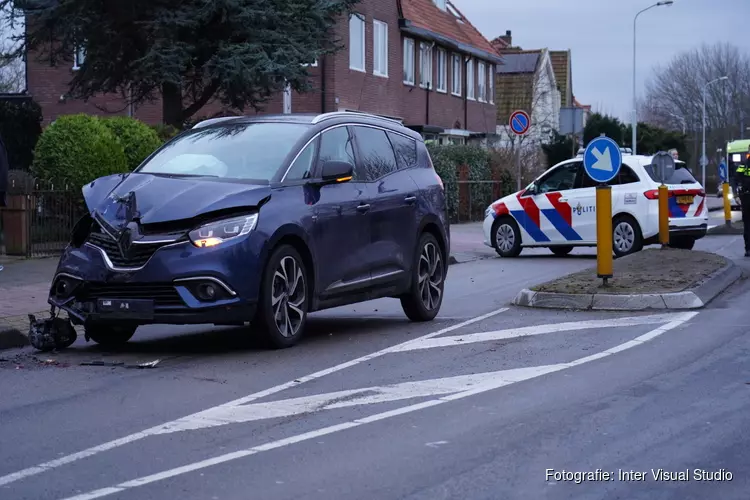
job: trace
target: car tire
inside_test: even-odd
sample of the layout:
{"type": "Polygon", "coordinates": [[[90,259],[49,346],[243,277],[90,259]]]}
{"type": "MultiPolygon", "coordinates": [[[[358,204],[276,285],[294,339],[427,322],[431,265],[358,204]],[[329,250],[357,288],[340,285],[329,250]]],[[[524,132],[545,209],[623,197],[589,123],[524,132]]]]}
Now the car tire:
{"type": "Polygon", "coordinates": [[[423,233],[420,238],[412,270],[411,286],[409,292],[400,297],[402,308],[407,317],[412,321],[419,322],[431,321],[436,317],[440,310],[444,294],[444,284],[447,271],[447,260],[435,236],[429,233],[423,233]]]}
{"type": "Polygon", "coordinates": [[[307,269],[298,251],[292,245],[281,245],[273,251],[266,265],[261,282],[261,290],[255,319],[252,327],[261,331],[264,339],[272,348],[287,348],[296,344],[303,335],[306,324],[308,307],[310,302],[307,269]]]}
{"type": "Polygon", "coordinates": [[[108,323],[93,323],[84,327],[86,338],[92,340],[103,347],[112,348],[121,346],[128,342],[135,333],[137,326],[130,327],[108,323]]]}
{"type": "Polygon", "coordinates": [[[549,247],[553,254],[557,256],[565,256],[571,253],[573,249],[573,246],[551,246],[553,247],[549,247]]]}
{"type": "Polygon", "coordinates": [[[516,257],[520,254],[522,249],[521,244],[521,237],[520,230],[517,223],[512,217],[507,216],[496,219],[492,226],[490,238],[493,247],[500,256],[508,258],[516,257]]]}
{"type": "Polygon", "coordinates": [[[635,219],[628,215],[619,215],[613,219],[613,250],[616,257],[622,257],[642,250],[643,246],[643,239],[640,227],[635,219]]]}
{"type": "Polygon", "coordinates": [[[696,240],[695,238],[685,237],[675,237],[670,239],[669,246],[677,249],[692,250],[695,244],[696,240]]]}

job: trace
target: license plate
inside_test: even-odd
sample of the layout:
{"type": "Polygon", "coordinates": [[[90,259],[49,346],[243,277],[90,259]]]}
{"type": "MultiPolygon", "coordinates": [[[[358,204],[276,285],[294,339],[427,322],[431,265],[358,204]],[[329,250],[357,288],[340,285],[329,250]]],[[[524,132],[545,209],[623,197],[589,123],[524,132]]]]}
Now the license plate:
{"type": "Polygon", "coordinates": [[[693,204],[694,200],[694,196],[692,195],[685,195],[681,196],[677,196],[677,203],[680,204],[693,204]]]}
{"type": "Polygon", "coordinates": [[[105,315],[111,318],[134,319],[152,319],[154,312],[154,304],[153,300],[145,299],[98,299],[97,304],[97,313],[105,315]]]}

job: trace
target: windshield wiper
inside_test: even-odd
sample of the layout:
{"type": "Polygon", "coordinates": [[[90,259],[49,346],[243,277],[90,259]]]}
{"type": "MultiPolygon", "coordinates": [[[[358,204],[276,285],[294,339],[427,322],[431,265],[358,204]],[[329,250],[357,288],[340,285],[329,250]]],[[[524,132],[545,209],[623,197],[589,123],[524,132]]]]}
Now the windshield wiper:
{"type": "Polygon", "coordinates": [[[166,173],[144,172],[152,175],[164,177],[182,177],[187,178],[204,177],[217,178],[220,177],[216,175],[200,174],[195,174],[173,173],[166,173]]]}

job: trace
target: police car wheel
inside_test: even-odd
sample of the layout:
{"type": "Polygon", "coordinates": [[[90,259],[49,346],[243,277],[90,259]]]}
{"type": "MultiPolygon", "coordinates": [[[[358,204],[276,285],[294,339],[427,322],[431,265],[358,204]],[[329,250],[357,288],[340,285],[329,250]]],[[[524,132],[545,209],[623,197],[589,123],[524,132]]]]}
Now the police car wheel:
{"type": "Polygon", "coordinates": [[[640,251],[643,247],[643,240],[639,225],[633,218],[629,216],[622,215],[617,217],[613,221],[613,249],[615,256],[620,257],[625,256],[640,251]]]}
{"type": "Polygon", "coordinates": [[[573,250],[573,246],[551,246],[553,247],[549,247],[553,254],[557,256],[565,256],[569,254],[573,250]]]}
{"type": "Polygon", "coordinates": [[[503,257],[517,257],[521,252],[521,239],[520,230],[515,220],[510,217],[497,218],[492,227],[492,244],[498,254],[503,257]]]}

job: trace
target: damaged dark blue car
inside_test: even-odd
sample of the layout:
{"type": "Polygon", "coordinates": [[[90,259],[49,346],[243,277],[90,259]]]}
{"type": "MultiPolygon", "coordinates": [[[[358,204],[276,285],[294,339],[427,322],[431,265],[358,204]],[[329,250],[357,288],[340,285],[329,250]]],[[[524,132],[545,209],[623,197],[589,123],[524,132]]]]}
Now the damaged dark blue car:
{"type": "Polygon", "coordinates": [[[394,120],[359,113],[337,112],[328,114],[222,118],[202,122],[161,147],[132,173],[98,178],[82,190],[90,213],[79,221],[58,266],[48,298],[54,310],[65,310],[72,323],[84,326],[86,338],[111,347],[129,340],[140,325],[161,324],[251,325],[251,331],[263,334],[273,347],[291,347],[303,334],[308,312],[384,297],[398,297],[408,318],[415,321],[431,321],[441,309],[449,252],[449,233],[444,190],[420,135],[394,120]]]}

